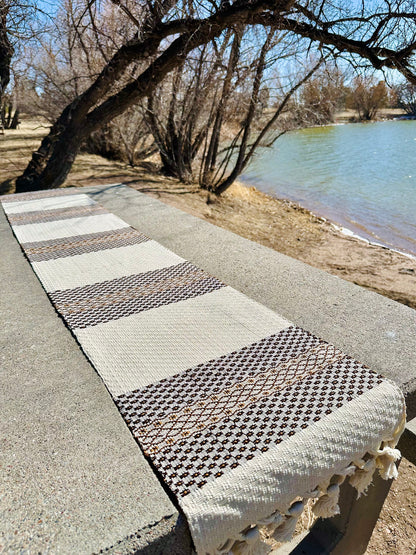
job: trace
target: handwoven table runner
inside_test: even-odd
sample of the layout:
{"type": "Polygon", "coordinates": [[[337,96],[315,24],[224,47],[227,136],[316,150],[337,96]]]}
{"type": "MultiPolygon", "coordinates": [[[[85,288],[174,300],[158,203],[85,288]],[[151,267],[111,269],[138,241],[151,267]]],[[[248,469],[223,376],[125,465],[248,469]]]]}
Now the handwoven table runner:
{"type": "Polygon", "coordinates": [[[338,512],[339,485],[347,478],[360,494],[367,489],[376,466],[383,478],[397,477],[395,462],[401,455],[394,449],[404,425],[405,405],[399,388],[331,345],[296,326],[274,312],[253,301],[137,231],[84,194],[69,189],[7,196],[1,201],[15,235],[55,307],[102,378],[136,440],[174,496],[185,515],[198,553],[255,553],[264,538],[289,539],[307,500],[316,497],[314,509],[317,516],[330,517],[338,512]]]}

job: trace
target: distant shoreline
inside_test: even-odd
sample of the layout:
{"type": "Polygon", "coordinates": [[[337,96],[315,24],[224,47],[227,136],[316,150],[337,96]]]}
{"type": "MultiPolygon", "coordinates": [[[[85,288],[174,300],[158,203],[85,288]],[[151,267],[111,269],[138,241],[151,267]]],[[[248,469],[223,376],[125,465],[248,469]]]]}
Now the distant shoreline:
{"type": "MultiPolygon", "coordinates": [[[[382,108],[378,110],[376,118],[367,123],[371,123],[371,121],[377,121],[392,120],[400,118],[403,116],[406,116],[406,112],[399,108],[382,108]]],[[[335,114],[334,123],[365,123],[365,122],[358,120],[358,114],[355,110],[347,109],[342,111],[335,114]]]]}

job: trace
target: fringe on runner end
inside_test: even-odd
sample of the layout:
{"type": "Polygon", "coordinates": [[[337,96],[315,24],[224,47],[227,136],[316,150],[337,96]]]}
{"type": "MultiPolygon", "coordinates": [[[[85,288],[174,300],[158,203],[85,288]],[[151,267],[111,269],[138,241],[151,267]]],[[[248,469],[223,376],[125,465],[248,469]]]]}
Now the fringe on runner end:
{"type": "Polygon", "coordinates": [[[238,537],[230,538],[222,545],[217,548],[213,555],[264,555],[270,551],[270,545],[266,544],[267,540],[273,539],[278,542],[287,542],[291,540],[294,534],[297,523],[304,510],[309,499],[316,499],[312,509],[316,517],[329,518],[341,513],[338,503],[341,484],[347,479],[352,486],[357,490],[357,498],[366,493],[373,480],[374,472],[378,469],[381,478],[386,480],[398,478],[398,471],[395,463],[401,458],[400,451],[395,448],[405,423],[394,437],[382,442],[377,450],[369,452],[362,458],[355,460],[342,471],[334,475],[324,483],[320,484],[312,491],[304,495],[300,501],[296,500],[289,505],[286,511],[276,511],[267,517],[248,527],[240,533],[238,537]]]}

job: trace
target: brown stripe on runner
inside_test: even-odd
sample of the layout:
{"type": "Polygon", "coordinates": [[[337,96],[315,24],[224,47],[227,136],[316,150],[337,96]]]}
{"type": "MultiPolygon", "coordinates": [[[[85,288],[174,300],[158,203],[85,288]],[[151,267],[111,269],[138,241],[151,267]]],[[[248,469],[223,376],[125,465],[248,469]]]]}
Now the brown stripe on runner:
{"type": "Polygon", "coordinates": [[[71,328],[83,328],[107,322],[162,306],[196,297],[223,288],[225,284],[188,262],[161,269],[111,280],[96,284],[63,291],[50,292],[50,298],[71,328]]]}
{"type": "MultiPolygon", "coordinates": [[[[382,378],[377,374],[348,356],[343,355],[334,361],[329,357],[312,372],[295,382],[280,388],[266,396],[260,396],[231,415],[223,414],[217,418],[213,413],[213,420],[207,427],[204,420],[210,415],[206,414],[201,415],[201,430],[196,429],[188,435],[158,449],[149,449],[147,453],[161,473],[166,483],[175,494],[183,496],[232,469],[277,445],[287,438],[308,427],[382,382],[382,378]]],[[[143,440],[137,420],[128,420],[123,412],[126,402],[119,397],[116,402],[136,439],[143,445],[143,440]]],[[[154,404],[158,404],[164,395],[155,393],[154,404]]],[[[194,393],[195,405],[199,397],[199,388],[195,386],[194,393]]],[[[180,397],[182,392],[179,388],[176,396],[180,397]]]]}
{"type": "Polygon", "coordinates": [[[298,357],[322,344],[326,344],[323,340],[316,337],[297,326],[290,326],[275,334],[218,358],[200,364],[181,373],[167,378],[138,390],[123,394],[117,398],[125,418],[131,420],[134,416],[143,426],[157,419],[162,419],[172,412],[179,411],[188,406],[193,404],[195,400],[195,387],[198,387],[199,399],[204,400],[211,395],[218,394],[222,388],[230,388],[236,383],[256,376],[261,373],[285,363],[294,357],[298,357]],[[158,403],[154,403],[155,394],[159,397],[158,403]],[[180,389],[181,395],[177,397],[180,389]]]}
{"type": "Polygon", "coordinates": [[[75,188],[67,188],[63,189],[55,189],[48,191],[43,191],[22,193],[18,193],[6,195],[1,199],[1,203],[7,203],[27,201],[40,199],[45,198],[61,196],[68,195],[80,194],[79,190],[75,188]]]}
{"type": "Polygon", "coordinates": [[[15,214],[8,214],[8,219],[11,225],[16,226],[38,223],[43,223],[80,217],[85,217],[100,214],[108,213],[108,211],[99,205],[91,205],[89,206],[81,206],[56,209],[34,211],[15,214]]]}
{"type": "Polygon", "coordinates": [[[128,246],[145,242],[149,240],[145,235],[132,228],[122,228],[122,229],[100,232],[78,236],[22,244],[25,253],[31,262],[37,262],[79,255],[92,252],[128,246]]]}
{"type": "Polygon", "coordinates": [[[221,388],[219,392],[202,400],[198,397],[192,405],[188,405],[180,411],[172,412],[164,418],[156,420],[137,430],[140,441],[146,451],[158,451],[166,445],[171,445],[183,438],[203,429],[227,416],[231,416],[238,411],[253,403],[271,395],[277,391],[302,379],[335,362],[346,355],[332,345],[323,343],[311,350],[276,367],[271,368],[255,376],[236,383],[232,387],[221,388]]]}

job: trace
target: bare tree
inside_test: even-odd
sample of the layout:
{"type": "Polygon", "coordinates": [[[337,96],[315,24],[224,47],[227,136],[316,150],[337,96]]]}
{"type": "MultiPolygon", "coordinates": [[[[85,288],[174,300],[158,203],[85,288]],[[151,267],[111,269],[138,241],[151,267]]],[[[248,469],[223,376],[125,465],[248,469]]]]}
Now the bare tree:
{"type": "MultiPolygon", "coordinates": [[[[68,103],[72,102],[92,84],[108,61],[126,40],[129,32],[125,14],[116,6],[110,2],[85,5],[82,0],[65,0],[48,27],[48,32],[39,39],[39,48],[37,52],[30,51],[31,58],[27,63],[33,90],[40,92],[31,96],[30,114],[44,116],[49,122],[53,123],[68,103]]],[[[150,134],[144,121],[144,111],[139,103],[92,133],[84,142],[82,148],[89,152],[124,161],[134,166],[136,161],[154,151],[150,134]]],[[[131,67],[130,74],[137,72],[137,68],[131,67]]]]}
{"type": "MultiPolygon", "coordinates": [[[[315,43],[322,50],[330,50],[356,60],[363,60],[377,69],[388,68],[399,70],[410,82],[416,84],[415,58],[416,40],[414,21],[414,11],[407,0],[398,0],[393,4],[387,1],[352,4],[341,2],[278,0],[237,0],[233,2],[187,3],[180,5],[171,0],[145,3],[138,18],[128,10],[127,5],[117,0],[130,22],[132,29],[131,35],[109,60],[90,87],[68,104],[54,124],[16,185],[18,191],[57,187],[65,180],[81,144],[88,135],[144,98],[148,97],[170,72],[181,66],[190,52],[220,36],[228,29],[236,25],[244,25],[270,27],[291,33],[299,39],[315,43]],[[137,74],[128,76],[127,71],[133,65],[140,67],[137,74]]],[[[90,1],[85,8],[94,3],[90,1]]]]}
{"type": "Polygon", "coordinates": [[[163,84],[149,95],[147,107],[147,121],[159,150],[162,163],[162,170],[168,175],[174,176],[185,182],[193,181],[193,163],[209,129],[209,120],[213,118],[207,113],[215,88],[218,83],[218,75],[222,59],[219,52],[214,57],[209,45],[205,45],[196,50],[193,56],[188,57],[183,64],[173,71],[170,78],[166,79],[163,84]]]}
{"type": "Polygon", "coordinates": [[[205,146],[203,158],[201,165],[201,170],[199,178],[199,182],[202,188],[211,189],[215,180],[215,173],[217,169],[217,163],[221,137],[221,133],[227,110],[227,106],[230,102],[230,96],[232,85],[233,77],[236,71],[237,64],[239,60],[242,35],[242,29],[235,29],[232,43],[223,83],[216,108],[210,112],[216,114],[213,118],[213,124],[209,139],[205,146]]]}
{"type": "Polygon", "coordinates": [[[98,4],[89,2],[87,6],[83,0],[63,0],[62,5],[48,25],[47,32],[44,36],[39,38],[38,50],[28,63],[34,84],[40,92],[37,109],[43,115],[52,123],[57,119],[64,108],[87,90],[94,82],[108,61],[127,39],[125,27],[125,18],[119,13],[119,9],[111,3],[98,4]]]}
{"type": "Polygon", "coordinates": [[[93,133],[88,137],[84,148],[87,152],[100,155],[110,159],[121,160],[126,162],[133,167],[140,161],[158,152],[152,136],[149,132],[147,126],[145,109],[141,105],[131,107],[127,111],[93,133]]]}
{"type": "Polygon", "coordinates": [[[19,121],[19,107],[17,102],[19,86],[19,75],[17,70],[13,68],[13,59],[19,55],[26,44],[39,34],[40,30],[37,26],[37,15],[42,12],[38,9],[35,0],[0,0],[0,123],[3,128],[15,129],[19,121]],[[14,76],[13,83],[14,87],[13,91],[8,90],[12,75],[14,76]]]}
{"type": "Polygon", "coordinates": [[[315,73],[313,77],[307,81],[301,89],[300,97],[295,109],[295,116],[298,124],[304,126],[322,125],[333,122],[337,110],[344,108],[346,96],[346,89],[344,85],[344,74],[335,66],[328,64],[315,73]]]}
{"type": "Polygon", "coordinates": [[[202,182],[202,186],[218,195],[225,191],[245,169],[259,146],[270,146],[287,130],[281,129],[276,133],[275,127],[279,117],[283,114],[292,96],[298,89],[313,73],[319,67],[321,59],[311,71],[294,82],[290,81],[286,91],[280,94],[273,113],[262,119],[261,100],[261,88],[266,68],[269,64],[266,56],[271,53],[273,59],[274,47],[282,51],[274,57],[274,61],[289,56],[286,45],[282,47],[282,42],[274,27],[266,29],[264,40],[259,51],[252,64],[253,76],[249,91],[246,111],[239,130],[227,150],[227,154],[218,165],[218,169],[213,174],[211,165],[211,174],[209,183],[202,182]]]}
{"type": "Polygon", "coordinates": [[[397,96],[397,103],[398,107],[404,110],[407,115],[411,116],[416,117],[416,85],[405,83],[398,86],[395,91],[397,96]]]}
{"type": "Polygon", "coordinates": [[[238,66],[239,58],[239,46],[243,32],[241,28],[226,33],[218,39],[197,49],[148,97],[148,123],[159,149],[164,173],[178,177],[183,183],[195,180],[195,160],[200,169],[201,184],[207,182],[208,166],[215,168],[222,126],[226,111],[226,105],[230,103],[232,94],[248,75],[248,71],[238,66]],[[200,152],[204,144],[202,157],[200,152]]]}
{"type": "Polygon", "coordinates": [[[233,29],[214,41],[197,49],[148,97],[148,121],[160,153],[164,172],[186,182],[194,182],[198,180],[201,187],[217,194],[223,192],[248,165],[258,147],[271,145],[275,139],[288,129],[287,121],[282,125],[281,116],[285,115],[291,97],[309,75],[310,68],[305,72],[301,64],[294,59],[299,52],[299,45],[284,33],[268,28],[253,29],[240,26],[233,29]],[[279,61],[285,65],[284,85],[274,76],[269,75],[268,69],[279,61]],[[288,75],[287,63],[290,58],[296,77],[288,75]],[[268,107],[273,100],[274,110],[268,107]]]}
{"type": "Polygon", "coordinates": [[[354,109],[358,112],[359,121],[369,121],[374,119],[380,109],[387,105],[388,99],[388,95],[387,88],[384,81],[377,81],[374,75],[366,76],[360,75],[354,79],[353,85],[347,98],[347,107],[354,109]]]}

